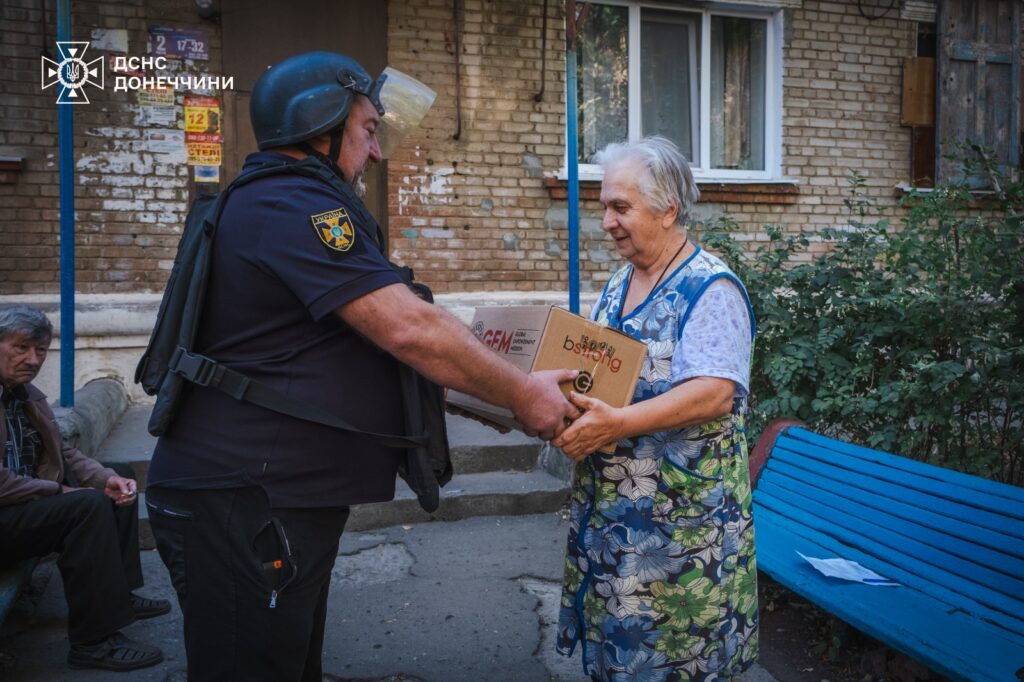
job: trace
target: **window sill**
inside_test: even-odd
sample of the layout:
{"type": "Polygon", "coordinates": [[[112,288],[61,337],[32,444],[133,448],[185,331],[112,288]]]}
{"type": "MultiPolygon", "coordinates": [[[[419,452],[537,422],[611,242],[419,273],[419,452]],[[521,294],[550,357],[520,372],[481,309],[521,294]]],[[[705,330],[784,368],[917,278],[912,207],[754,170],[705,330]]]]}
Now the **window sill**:
{"type": "MultiPolygon", "coordinates": [[[[766,204],[780,204],[784,205],[797,203],[799,195],[799,185],[792,181],[774,181],[728,182],[702,181],[698,180],[697,185],[701,193],[699,203],[766,204]]],[[[564,200],[568,198],[568,180],[548,176],[544,181],[544,185],[548,192],[549,198],[564,200]]],[[[581,179],[579,183],[580,187],[580,198],[584,200],[599,200],[601,180],[591,179],[581,179]]]]}
{"type": "MultiPolygon", "coordinates": [[[[967,207],[973,209],[991,209],[1000,199],[1000,195],[992,190],[980,189],[970,190],[970,199],[966,203],[967,207]]],[[[924,197],[936,191],[935,187],[916,187],[902,181],[893,187],[893,196],[898,199],[906,199],[912,202],[915,197],[924,197]]]]}
{"type": "Polygon", "coordinates": [[[913,186],[902,181],[893,187],[893,197],[898,198],[908,196],[914,193],[923,194],[928,194],[934,191],[934,187],[927,187],[913,186]]]}

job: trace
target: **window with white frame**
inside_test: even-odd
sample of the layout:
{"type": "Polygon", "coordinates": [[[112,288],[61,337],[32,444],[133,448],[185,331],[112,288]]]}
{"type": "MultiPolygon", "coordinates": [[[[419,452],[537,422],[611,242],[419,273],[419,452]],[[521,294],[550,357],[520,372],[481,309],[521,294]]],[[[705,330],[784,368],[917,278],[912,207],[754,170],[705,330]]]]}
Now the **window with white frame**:
{"type": "Polygon", "coordinates": [[[708,8],[611,0],[592,4],[578,38],[578,145],[581,175],[598,177],[601,169],[589,163],[594,153],[609,143],[658,133],[676,142],[701,180],[771,180],[780,174],[781,88],[780,12],[708,8]]]}

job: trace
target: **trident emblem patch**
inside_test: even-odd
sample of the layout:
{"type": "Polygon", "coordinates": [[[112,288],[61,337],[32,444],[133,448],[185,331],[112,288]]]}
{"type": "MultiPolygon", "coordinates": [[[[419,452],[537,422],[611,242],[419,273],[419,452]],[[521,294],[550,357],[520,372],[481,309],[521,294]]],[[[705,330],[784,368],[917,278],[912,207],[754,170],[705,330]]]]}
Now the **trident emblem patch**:
{"type": "Polygon", "coordinates": [[[347,212],[343,207],[323,214],[311,216],[313,227],[321,241],[330,249],[340,252],[346,252],[353,246],[355,239],[355,232],[347,212]]]}

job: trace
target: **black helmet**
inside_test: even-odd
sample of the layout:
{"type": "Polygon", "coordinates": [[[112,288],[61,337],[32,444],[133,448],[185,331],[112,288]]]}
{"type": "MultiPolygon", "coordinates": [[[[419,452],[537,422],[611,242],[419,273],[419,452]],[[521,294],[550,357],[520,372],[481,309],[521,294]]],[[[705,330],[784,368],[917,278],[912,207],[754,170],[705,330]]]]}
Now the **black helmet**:
{"type": "Polygon", "coordinates": [[[250,115],[259,149],[295,144],[339,128],[347,117],[356,93],[367,96],[380,114],[385,114],[378,94],[385,78],[374,79],[356,60],[341,54],[328,52],[310,52],[288,58],[267,70],[254,85],[250,105],[250,115]]]}

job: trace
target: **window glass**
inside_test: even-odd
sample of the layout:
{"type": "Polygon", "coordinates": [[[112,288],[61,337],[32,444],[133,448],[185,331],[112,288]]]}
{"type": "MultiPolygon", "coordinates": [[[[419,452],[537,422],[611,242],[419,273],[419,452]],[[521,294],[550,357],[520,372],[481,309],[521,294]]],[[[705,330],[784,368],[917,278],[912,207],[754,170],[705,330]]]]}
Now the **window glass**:
{"type": "Polygon", "coordinates": [[[579,163],[590,164],[594,154],[607,144],[646,135],[662,135],[674,141],[702,177],[760,178],[779,169],[767,169],[779,120],[767,121],[770,97],[768,68],[776,68],[768,53],[772,20],[768,13],[751,12],[741,17],[697,8],[644,7],[637,3],[610,5],[594,4],[582,25],[577,44],[579,163]]]}
{"type": "Polygon", "coordinates": [[[711,16],[711,108],[710,115],[711,137],[711,166],[718,169],[763,170],[765,166],[765,83],[767,22],[762,20],[719,16],[711,16]]]}
{"type": "Polygon", "coordinates": [[[674,141],[688,159],[699,165],[699,94],[700,16],[688,13],[643,9],[641,16],[640,62],[641,82],[641,118],[643,135],[662,135],[674,141]]]}
{"type": "Polygon", "coordinates": [[[589,163],[594,154],[609,143],[625,140],[628,136],[628,8],[620,6],[592,5],[577,42],[579,159],[580,163],[589,163]]]}

